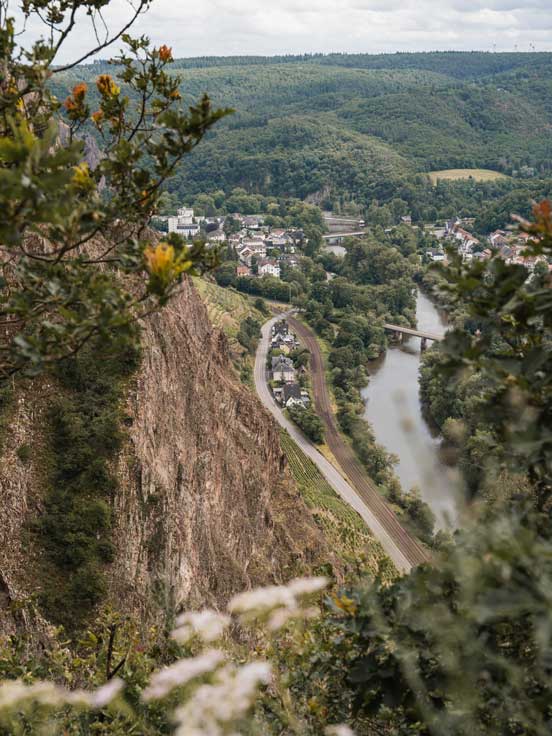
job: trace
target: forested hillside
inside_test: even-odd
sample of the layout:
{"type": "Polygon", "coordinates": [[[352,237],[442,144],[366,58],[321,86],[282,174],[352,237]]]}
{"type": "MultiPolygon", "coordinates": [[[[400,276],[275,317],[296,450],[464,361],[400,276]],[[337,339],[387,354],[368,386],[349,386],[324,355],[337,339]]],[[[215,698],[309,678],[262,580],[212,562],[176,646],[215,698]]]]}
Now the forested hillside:
{"type": "MultiPolygon", "coordinates": [[[[187,103],[206,91],[217,105],[233,107],[237,112],[219,125],[168,185],[172,204],[200,193],[242,187],[249,191],[278,196],[313,197],[335,210],[349,205],[362,210],[374,199],[383,202],[403,198],[416,218],[449,217],[455,209],[473,214],[480,198],[488,209],[513,192],[516,209],[526,210],[531,197],[549,192],[548,178],[552,176],[552,54],[448,53],[377,55],[322,55],[266,58],[254,57],[187,59],[176,61],[174,72],[182,76],[180,91],[187,103]],[[487,168],[510,177],[484,190],[472,181],[443,183],[437,198],[429,180],[413,176],[436,169],[487,168]]],[[[78,80],[91,80],[101,71],[113,70],[100,62],[75,69],[57,79],[56,91],[60,97],[78,80]]]]}

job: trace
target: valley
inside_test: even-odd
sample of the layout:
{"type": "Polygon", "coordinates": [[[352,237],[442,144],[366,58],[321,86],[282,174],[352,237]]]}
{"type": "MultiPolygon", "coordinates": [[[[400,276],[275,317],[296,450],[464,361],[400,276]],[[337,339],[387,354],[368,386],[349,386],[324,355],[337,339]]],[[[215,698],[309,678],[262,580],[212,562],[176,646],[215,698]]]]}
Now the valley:
{"type": "Polygon", "coordinates": [[[548,736],[551,722],[552,582],[552,51],[534,51],[547,47],[547,3],[515,0],[504,13],[482,1],[406,4],[350,3],[341,7],[215,3],[183,8],[139,1],[122,10],[114,0],[18,1],[0,7],[0,736],[258,736],[548,736]],[[483,28],[495,50],[376,53],[295,53],[308,29],[310,45],[338,11],[351,31],[339,43],[367,49],[377,33],[406,49],[454,42],[466,50],[483,28]],[[283,56],[242,55],[277,40],[283,56]],[[241,55],[181,57],[204,46],[241,55]],[[497,52],[519,36],[531,52],[497,52]]]}
{"type": "MultiPolygon", "coordinates": [[[[336,212],[364,213],[371,204],[383,207],[400,200],[415,219],[430,221],[457,215],[477,217],[484,225],[497,209],[514,205],[521,215],[528,214],[532,197],[551,193],[551,165],[552,93],[549,83],[552,65],[551,54],[419,54],[401,55],[339,55],[275,58],[237,57],[176,60],[172,72],[181,76],[180,92],[186,103],[206,91],[217,106],[229,106],[236,111],[217,126],[166,186],[166,206],[172,210],[199,197],[240,189],[252,195],[306,199],[336,212]],[[438,188],[432,182],[426,172],[438,172],[438,188]]],[[[55,91],[61,99],[76,81],[88,81],[112,68],[99,61],[56,77],[55,91]]]]}

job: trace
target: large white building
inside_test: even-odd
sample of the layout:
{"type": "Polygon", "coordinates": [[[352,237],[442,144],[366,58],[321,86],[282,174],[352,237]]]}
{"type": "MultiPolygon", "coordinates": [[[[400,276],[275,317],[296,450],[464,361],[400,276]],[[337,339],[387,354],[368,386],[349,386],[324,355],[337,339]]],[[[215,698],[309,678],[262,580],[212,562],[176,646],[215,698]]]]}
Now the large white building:
{"type": "Polygon", "coordinates": [[[180,208],[177,210],[177,214],[179,221],[183,224],[192,224],[194,221],[194,210],[190,208],[180,208]]]}
{"type": "Polygon", "coordinates": [[[194,221],[194,209],[180,208],[177,211],[177,217],[168,217],[168,233],[176,233],[186,238],[197,236],[200,230],[200,225],[194,221]]]}

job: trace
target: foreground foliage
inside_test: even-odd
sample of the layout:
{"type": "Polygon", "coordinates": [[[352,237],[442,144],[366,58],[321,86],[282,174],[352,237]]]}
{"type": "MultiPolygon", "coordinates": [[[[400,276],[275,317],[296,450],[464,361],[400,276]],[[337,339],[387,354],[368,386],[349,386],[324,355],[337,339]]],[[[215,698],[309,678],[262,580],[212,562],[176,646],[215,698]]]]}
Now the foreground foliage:
{"type": "MultiPolygon", "coordinates": [[[[101,23],[101,13],[108,0],[73,0],[54,4],[25,0],[19,10],[26,21],[43,23],[44,36],[28,50],[19,46],[19,30],[7,7],[0,9],[0,55],[3,61],[0,88],[0,311],[4,327],[0,343],[0,381],[20,372],[37,374],[45,366],[75,352],[96,334],[103,337],[114,329],[130,334],[132,322],[166,301],[185,271],[203,270],[213,263],[213,256],[198,245],[184,250],[181,242],[151,246],[151,234],[144,228],[158,204],[162,185],[209,130],[227,111],[213,110],[206,96],[186,111],[179,107],[178,79],[166,71],[173,58],[169,47],[152,48],[146,38],[134,40],[124,32],[132,21],[84,55],[96,53],[120,37],[128,49],[117,58],[118,81],[106,71],[92,80],[94,95],[80,79],[62,105],[52,93],[50,80],[79,61],[60,67],[56,60],[69,35],[74,33],[76,15],[85,10],[92,22],[101,23]],[[94,160],[86,160],[83,136],[87,126],[97,129],[101,148],[94,160]],[[122,82],[131,95],[121,92],[122,82]]],[[[139,0],[134,17],[147,7],[147,0],[139,0]]]]}

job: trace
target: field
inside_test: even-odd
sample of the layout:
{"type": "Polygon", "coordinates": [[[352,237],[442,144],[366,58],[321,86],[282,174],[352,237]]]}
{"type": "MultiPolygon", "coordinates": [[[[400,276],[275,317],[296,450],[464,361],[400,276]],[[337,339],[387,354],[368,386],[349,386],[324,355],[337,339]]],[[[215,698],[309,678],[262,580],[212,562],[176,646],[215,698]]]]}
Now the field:
{"type": "Polygon", "coordinates": [[[346,558],[353,557],[357,559],[364,557],[368,567],[376,573],[386,557],[380,545],[372,536],[361,517],[338,496],[322,475],[315,464],[303,453],[285,431],[281,431],[281,443],[292,473],[303,498],[326,537],[337,553],[346,558]]]}
{"type": "Polygon", "coordinates": [[[438,180],[461,180],[472,179],[479,182],[491,181],[499,179],[507,179],[508,177],[502,173],[486,169],[447,169],[449,170],[433,171],[428,174],[433,184],[436,184],[438,180]]]}

